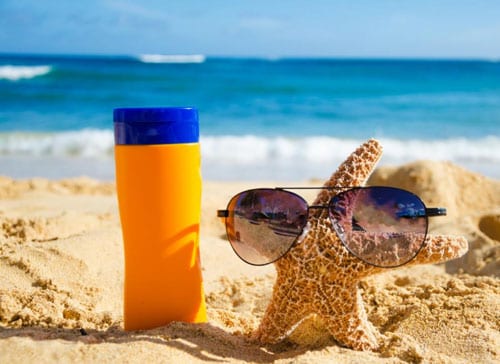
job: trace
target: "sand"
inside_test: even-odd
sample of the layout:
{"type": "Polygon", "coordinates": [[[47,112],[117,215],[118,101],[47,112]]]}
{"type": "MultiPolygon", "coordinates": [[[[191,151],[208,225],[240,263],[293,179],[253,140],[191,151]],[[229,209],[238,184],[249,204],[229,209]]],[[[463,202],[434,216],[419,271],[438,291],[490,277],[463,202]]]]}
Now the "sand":
{"type": "MultiPolygon", "coordinates": [[[[469,172],[449,163],[437,162],[417,162],[403,166],[379,168],[371,178],[370,184],[400,186],[418,193],[429,206],[446,206],[449,216],[433,220],[431,232],[464,234],[470,242],[470,252],[463,258],[438,266],[420,266],[387,272],[364,281],[362,287],[369,319],[387,337],[379,352],[359,352],[339,346],[330,338],[318,341],[315,345],[302,346],[289,341],[269,346],[259,346],[248,340],[248,335],[259,323],[271,294],[275,273],[273,266],[254,267],[241,262],[234,254],[224,236],[224,227],[215,216],[215,209],[224,208],[230,196],[244,189],[276,185],[270,182],[248,183],[204,182],[200,245],[209,321],[204,324],[175,323],[153,330],[124,332],[122,317],[123,252],[114,183],[99,182],[85,178],[55,181],[41,179],[19,180],[0,176],[0,363],[87,362],[209,362],[348,363],[492,363],[500,361],[500,182],[469,172]]],[[[321,181],[306,181],[303,185],[321,185],[321,181]]]]}

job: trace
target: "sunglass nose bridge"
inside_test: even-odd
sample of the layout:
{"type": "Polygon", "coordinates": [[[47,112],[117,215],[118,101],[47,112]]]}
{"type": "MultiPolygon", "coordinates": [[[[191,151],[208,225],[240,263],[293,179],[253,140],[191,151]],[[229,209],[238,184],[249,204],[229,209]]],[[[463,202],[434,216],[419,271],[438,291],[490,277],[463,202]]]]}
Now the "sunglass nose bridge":
{"type": "Polygon", "coordinates": [[[311,205],[310,204],[309,209],[328,209],[329,207],[330,206],[320,205],[311,205]]]}

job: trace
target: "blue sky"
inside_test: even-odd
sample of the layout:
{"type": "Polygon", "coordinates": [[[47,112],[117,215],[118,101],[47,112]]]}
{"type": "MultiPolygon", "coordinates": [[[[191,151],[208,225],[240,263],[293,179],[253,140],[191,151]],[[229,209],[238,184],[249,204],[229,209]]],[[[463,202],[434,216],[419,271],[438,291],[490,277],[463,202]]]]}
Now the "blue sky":
{"type": "Polygon", "coordinates": [[[390,57],[446,58],[500,58],[500,1],[492,0],[264,0],[84,0],[80,1],[62,0],[0,0],[0,52],[78,54],[134,54],[151,53],[174,54],[198,54],[230,56],[251,56],[390,57]]]}

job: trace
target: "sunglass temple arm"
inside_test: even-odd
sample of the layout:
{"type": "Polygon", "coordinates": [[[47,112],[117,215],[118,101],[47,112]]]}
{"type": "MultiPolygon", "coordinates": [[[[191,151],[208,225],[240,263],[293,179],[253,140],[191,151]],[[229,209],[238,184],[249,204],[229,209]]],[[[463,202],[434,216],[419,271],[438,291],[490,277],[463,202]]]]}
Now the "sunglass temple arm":
{"type": "Polygon", "coordinates": [[[217,210],[217,217],[224,218],[229,217],[229,211],[227,210],[217,210]]]}
{"type": "Polygon", "coordinates": [[[446,216],[447,213],[446,208],[426,208],[425,210],[426,216],[446,216]]]}

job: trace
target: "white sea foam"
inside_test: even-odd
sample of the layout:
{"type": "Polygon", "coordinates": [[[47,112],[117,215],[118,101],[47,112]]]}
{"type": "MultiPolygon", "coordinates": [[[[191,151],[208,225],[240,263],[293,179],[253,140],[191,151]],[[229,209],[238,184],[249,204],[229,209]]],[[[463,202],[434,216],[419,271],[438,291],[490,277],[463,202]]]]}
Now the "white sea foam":
{"type": "MultiPolygon", "coordinates": [[[[330,137],[278,138],[267,138],[252,136],[235,137],[231,136],[219,136],[215,137],[207,136],[202,139],[204,156],[209,159],[213,158],[227,162],[250,163],[260,163],[276,159],[314,163],[323,163],[346,157],[363,141],[359,140],[334,138],[330,137]]],[[[461,138],[442,140],[415,140],[379,139],[384,146],[384,159],[395,162],[418,159],[464,161],[487,161],[499,163],[500,169],[500,137],[490,136],[484,138],[473,140],[461,138]]]]}
{"type": "Polygon", "coordinates": [[[174,55],[152,54],[143,54],[138,56],[138,58],[141,62],[148,63],[203,63],[207,58],[203,55],[198,54],[192,55],[174,55]]]}
{"type": "MultiPolygon", "coordinates": [[[[363,141],[330,137],[305,137],[301,138],[275,137],[249,136],[201,136],[201,142],[204,177],[209,179],[230,180],[302,180],[316,177],[320,178],[327,177],[363,141]]],[[[0,133],[0,172],[16,176],[16,173],[5,169],[1,161],[21,157],[72,159],[75,164],[79,161],[100,160],[112,161],[114,141],[112,130],[87,130],[53,133],[0,133]]],[[[380,139],[385,149],[381,164],[397,165],[416,160],[448,160],[469,169],[494,178],[500,178],[500,136],[491,136],[478,139],[414,140],[380,139]]]]}
{"type": "Polygon", "coordinates": [[[15,155],[33,156],[68,157],[99,158],[104,158],[112,156],[113,150],[113,135],[111,131],[107,130],[84,129],[86,130],[52,133],[4,133],[0,134],[0,155],[6,155],[10,156],[15,155]]]}
{"type": "Polygon", "coordinates": [[[47,65],[29,66],[9,65],[0,66],[0,79],[6,79],[12,81],[16,81],[22,79],[30,79],[38,76],[42,76],[51,72],[52,67],[47,65]]]}
{"type": "MultiPolygon", "coordinates": [[[[301,180],[314,177],[328,177],[345,158],[361,144],[363,140],[343,139],[330,137],[278,138],[265,138],[252,136],[236,137],[202,137],[202,150],[206,173],[211,178],[217,178],[217,174],[224,175],[223,171],[233,171],[231,179],[286,179],[301,180]]],[[[462,138],[439,140],[415,140],[379,139],[384,147],[384,154],[380,164],[398,165],[416,160],[431,160],[450,161],[469,169],[496,178],[500,178],[500,137],[491,136],[474,140],[462,138]]]]}

